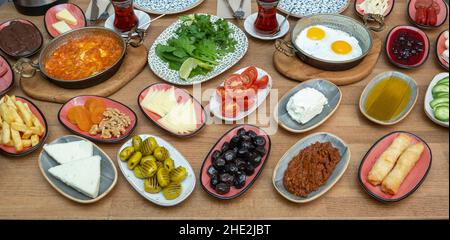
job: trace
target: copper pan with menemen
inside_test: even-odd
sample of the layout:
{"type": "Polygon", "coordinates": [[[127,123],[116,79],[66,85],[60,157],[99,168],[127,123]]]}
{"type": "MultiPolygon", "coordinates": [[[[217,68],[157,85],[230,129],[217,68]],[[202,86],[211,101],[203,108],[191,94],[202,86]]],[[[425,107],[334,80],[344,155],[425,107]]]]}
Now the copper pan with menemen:
{"type": "Polygon", "coordinates": [[[21,77],[28,78],[34,77],[38,70],[44,78],[57,85],[63,88],[74,89],[79,89],[91,87],[105,81],[114,75],[119,69],[127,52],[128,46],[137,47],[142,44],[144,37],[144,31],[139,29],[130,32],[126,38],[122,38],[119,34],[112,30],[101,27],[87,27],[70,31],[55,38],[41,51],[37,63],[28,58],[22,58],[17,61],[13,68],[21,77]]]}

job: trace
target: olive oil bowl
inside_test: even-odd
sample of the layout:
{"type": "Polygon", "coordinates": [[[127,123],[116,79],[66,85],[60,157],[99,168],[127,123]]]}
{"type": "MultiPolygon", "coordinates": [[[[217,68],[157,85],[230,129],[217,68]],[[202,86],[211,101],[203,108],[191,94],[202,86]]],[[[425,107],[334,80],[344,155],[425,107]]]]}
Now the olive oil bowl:
{"type": "Polygon", "coordinates": [[[367,85],[362,94],[360,99],[359,106],[361,113],[372,122],[382,125],[393,125],[398,123],[407,117],[416,104],[418,97],[418,89],[417,84],[414,79],[400,72],[391,71],[382,73],[377,76],[367,85]]]}

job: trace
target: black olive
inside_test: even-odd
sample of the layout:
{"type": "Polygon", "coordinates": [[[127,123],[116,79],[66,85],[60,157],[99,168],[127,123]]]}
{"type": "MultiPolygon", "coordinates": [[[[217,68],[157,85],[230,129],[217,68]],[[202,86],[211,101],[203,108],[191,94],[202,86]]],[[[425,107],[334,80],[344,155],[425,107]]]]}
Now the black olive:
{"type": "Polygon", "coordinates": [[[240,136],[246,135],[246,130],[243,128],[239,129],[237,132],[237,136],[242,137],[240,136]]]}
{"type": "Polygon", "coordinates": [[[225,152],[223,156],[223,158],[224,158],[226,162],[230,162],[234,160],[236,158],[236,154],[233,150],[229,150],[225,152]]]}
{"type": "Polygon", "coordinates": [[[223,144],[221,148],[221,151],[224,152],[225,152],[230,148],[230,144],[227,142],[223,143],[223,144]]]}
{"type": "Polygon", "coordinates": [[[229,173],[223,173],[219,175],[219,178],[220,182],[226,183],[227,184],[232,185],[234,180],[234,175],[233,175],[229,173]]]}
{"type": "Polygon", "coordinates": [[[210,177],[214,175],[217,175],[218,173],[217,169],[214,168],[214,166],[210,166],[207,171],[207,172],[210,177]]]}
{"type": "Polygon", "coordinates": [[[235,146],[237,147],[233,147],[232,151],[236,154],[238,153],[239,147],[235,146]]]}
{"type": "Polygon", "coordinates": [[[259,146],[255,148],[255,152],[256,152],[263,156],[266,154],[266,149],[264,147],[260,146],[259,146]]]}
{"type": "Polygon", "coordinates": [[[255,168],[259,166],[260,165],[262,161],[262,157],[258,154],[255,154],[255,155],[251,161],[253,165],[255,168]]]}
{"type": "Polygon", "coordinates": [[[238,158],[237,160],[236,158],[235,164],[237,167],[239,171],[243,171],[247,168],[246,167],[247,162],[242,159],[238,158]]]}
{"type": "Polygon", "coordinates": [[[253,166],[251,162],[247,162],[247,164],[245,172],[246,175],[249,176],[253,175],[255,171],[255,167],[253,166]]]}
{"type": "Polygon", "coordinates": [[[243,173],[239,172],[236,176],[235,180],[234,178],[234,183],[232,184],[236,187],[234,188],[240,189],[244,187],[246,183],[246,177],[245,173],[243,173]]]}
{"type": "Polygon", "coordinates": [[[265,146],[266,142],[265,138],[261,136],[259,136],[255,138],[253,143],[257,146],[265,146]]]}
{"type": "Polygon", "coordinates": [[[243,141],[241,144],[241,148],[249,149],[253,149],[254,147],[254,145],[249,141],[243,141]]]}
{"type": "Polygon", "coordinates": [[[216,175],[212,175],[214,176],[211,176],[210,180],[210,184],[211,188],[215,189],[217,185],[218,185],[220,181],[219,182],[219,177],[216,175]]]}
{"type": "Polygon", "coordinates": [[[214,161],[215,160],[221,156],[221,152],[219,150],[215,150],[211,155],[211,159],[214,161]]]}
{"type": "Polygon", "coordinates": [[[221,183],[217,184],[215,189],[218,194],[223,195],[229,193],[230,189],[230,185],[229,185],[225,183],[221,183]]]}
{"type": "Polygon", "coordinates": [[[235,147],[239,146],[240,142],[240,137],[238,136],[234,136],[230,141],[230,143],[231,147],[235,147]]]}
{"type": "Polygon", "coordinates": [[[249,153],[248,149],[244,148],[240,148],[242,149],[239,149],[237,155],[238,157],[246,159],[247,158],[249,153]]]}
{"type": "Polygon", "coordinates": [[[244,135],[240,137],[240,139],[242,142],[245,141],[250,141],[253,139],[251,137],[247,135],[244,135]]]}
{"type": "Polygon", "coordinates": [[[217,170],[221,170],[224,169],[224,168],[226,164],[225,158],[224,160],[221,156],[220,158],[219,158],[214,161],[213,162],[214,169],[215,167],[217,170]]]}
{"type": "Polygon", "coordinates": [[[252,130],[249,130],[249,132],[248,130],[246,134],[248,134],[246,135],[253,139],[257,137],[257,134],[252,130]]]}
{"type": "Polygon", "coordinates": [[[225,172],[232,174],[236,174],[238,172],[238,168],[236,164],[232,163],[228,163],[225,167],[225,172]]]}

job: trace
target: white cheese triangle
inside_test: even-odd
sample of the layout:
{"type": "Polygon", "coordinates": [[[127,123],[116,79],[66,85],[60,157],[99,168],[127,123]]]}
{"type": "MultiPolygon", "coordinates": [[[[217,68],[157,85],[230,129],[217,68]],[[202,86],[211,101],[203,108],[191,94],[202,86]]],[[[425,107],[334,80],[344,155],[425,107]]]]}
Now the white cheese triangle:
{"type": "Polygon", "coordinates": [[[91,157],[93,156],[93,146],[91,142],[80,140],[82,141],[78,141],[66,143],[61,143],[48,145],[44,145],[44,150],[55,160],[59,163],[64,164],[76,160],[91,157]]]}
{"type": "Polygon", "coordinates": [[[70,162],[65,164],[59,165],[49,169],[49,173],[55,177],[69,186],[89,197],[94,198],[98,197],[99,191],[101,172],[101,156],[94,156],[92,157],[86,158],[70,162]]]}
{"type": "Polygon", "coordinates": [[[64,9],[56,13],[56,19],[63,21],[64,21],[70,24],[75,25],[77,24],[77,19],[66,9],[64,9]]]}

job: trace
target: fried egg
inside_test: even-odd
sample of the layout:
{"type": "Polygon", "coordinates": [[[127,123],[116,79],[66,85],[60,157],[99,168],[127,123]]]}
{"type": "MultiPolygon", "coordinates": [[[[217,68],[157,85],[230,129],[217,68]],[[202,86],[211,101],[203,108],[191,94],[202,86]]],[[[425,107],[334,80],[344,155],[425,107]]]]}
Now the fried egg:
{"type": "Polygon", "coordinates": [[[317,25],[306,28],[302,31],[296,39],[296,43],[299,48],[307,54],[319,59],[331,61],[345,61],[354,59],[360,57],[362,54],[362,50],[357,39],[346,32],[321,25],[317,25]]]}

